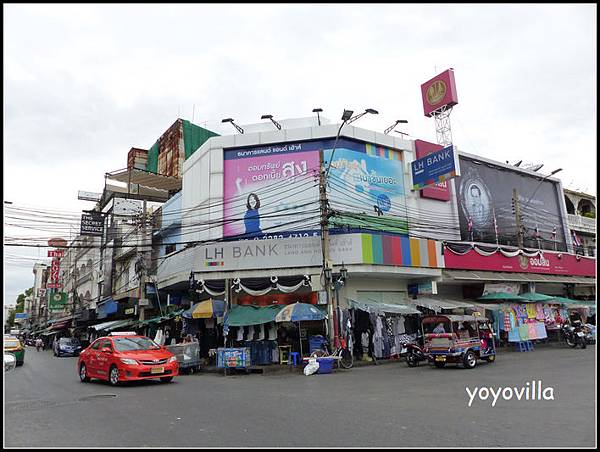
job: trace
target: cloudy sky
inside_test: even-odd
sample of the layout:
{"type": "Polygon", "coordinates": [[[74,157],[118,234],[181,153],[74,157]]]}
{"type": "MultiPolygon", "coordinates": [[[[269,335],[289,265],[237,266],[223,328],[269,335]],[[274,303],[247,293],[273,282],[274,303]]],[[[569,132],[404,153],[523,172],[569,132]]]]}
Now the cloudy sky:
{"type": "MultiPolygon", "coordinates": [[[[435,141],[434,121],[423,116],[419,85],[443,70],[454,67],[459,101],[451,116],[454,142],[465,151],[501,161],[545,163],[543,170],[564,169],[559,175],[565,186],[596,194],[596,5],[270,5],[4,5],[4,198],[17,206],[39,207],[75,213],[92,206],[77,199],[77,190],[102,191],[104,173],[125,167],[128,150],[133,146],[147,149],[179,116],[217,130],[221,118],[232,117],[240,124],[259,122],[261,114],[272,113],[277,119],[309,116],[314,107],[322,107],[326,116],[336,122],[344,108],[360,111],[371,106],[381,113],[377,116],[367,115],[355,125],[382,131],[398,118],[410,121],[401,129],[416,138],[435,141]]],[[[5,262],[5,301],[9,303],[34,282],[30,263],[5,262]]],[[[14,256],[44,256],[47,250],[4,248],[14,256]]]]}

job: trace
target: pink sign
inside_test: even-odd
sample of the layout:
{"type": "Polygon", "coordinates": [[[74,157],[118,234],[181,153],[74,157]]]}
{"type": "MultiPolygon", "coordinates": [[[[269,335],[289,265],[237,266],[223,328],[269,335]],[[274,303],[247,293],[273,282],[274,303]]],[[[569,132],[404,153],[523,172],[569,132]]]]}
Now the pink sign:
{"type": "Polygon", "coordinates": [[[448,69],[425,83],[421,85],[422,98],[425,116],[431,117],[431,113],[445,106],[449,107],[457,104],[458,101],[453,69],[448,69]]]}
{"type": "Polygon", "coordinates": [[[596,273],[595,267],[596,259],[585,257],[578,258],[571,254],[544,251],[543,256],[529,257],[524,256],[510,257],[505,257],[502,253],[498,252],[490,256],[482,256],[473,249],[464,255],[459,255],[444,247],[445,268],[450,269],[476,270],[506,272],[537,273],[559,275],[580,276],[595,277],[596,273]]]}
{"type": "Polygon", "coordinates": [[[316,179],[320,165],[320,155],[318,147],[315,143],[291,143],[232,150],[227,150],[224,155],[224,212],[225,222],[223,229],[223,236],[234,236],[239,235],[245,238],[265,237],[282,231],[301,230],[303,226],[312,227],[313,221],[309,221],[317,204],[319,194],[316,179]]]}
{"type": "MultiPolygon", "coordinates": [[[[419,191],[422,198],[427,198],[445,201],[450,201],[450,187],[448,181],[445,181],[425,188],[419,191]]],[[[415,141],[416,157],[419,159],[433,152],[443,149],[443,146],[433,143],[417,139],[415,141]]]]}

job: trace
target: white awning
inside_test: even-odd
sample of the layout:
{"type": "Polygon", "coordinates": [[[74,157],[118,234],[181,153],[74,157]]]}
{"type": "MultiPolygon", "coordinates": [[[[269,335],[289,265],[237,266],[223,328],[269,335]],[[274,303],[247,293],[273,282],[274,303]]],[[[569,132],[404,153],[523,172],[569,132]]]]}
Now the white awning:
{"type": "Polygon", "coordinates": [[[125,183],[138,184],[146,187],[169,191],[172,190],[178,190],[182,188],[182,179],[169,176],[165,176],[136,169],[116,171],[112,173],[107,173],[107,179],[114,180],[125,183]]]}
{"type": "Polygon", "coordinates": [[[459,281],[494,282],[528,282],[551,283],[569,283],[585,285],[595,285],[597,279],[590,277],[583,277],[563,275],[546,275],[531,273],[518,273],[482,271],[454,270],[443,270],[442,274],[445,282],[454,280],[459,281]]]}
{"type": "Polygon", "coordinates": [[[403,315],[416,314],[420,314],[420,311],[411,306],[396,304],[386,303],[382,303],[371,301],[357,301],[352,299],[348,299],[349,307],[362,310],[367,312],[380,313],[394,313],[403,315]]]}
{"type": "Polygon", "coordinates": [[[435,310],[444,309],[471,308],[476,307],[475,304],[467,302],[455,300],[441,299],[420,297],[410,301],[413,305],[427,308],[435,310]]]}

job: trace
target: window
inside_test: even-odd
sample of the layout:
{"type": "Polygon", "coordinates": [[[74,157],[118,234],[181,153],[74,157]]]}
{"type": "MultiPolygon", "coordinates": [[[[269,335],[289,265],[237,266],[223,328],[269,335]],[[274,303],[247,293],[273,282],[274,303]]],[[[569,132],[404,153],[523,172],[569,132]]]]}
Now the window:
{"type": "Polygon", "coordinates": [[[170,245],[166,245],[166,249],[165,254],[169,254],[175,252],[176,250],[176,245],[174,244],[168,244],[170,245]]]}
{"type": "Polygon", "coordinates": [[[98,350],[100,348],[100,344],[104,341],[102,339],[98,339],[92,344],[91,348],[95,350],[98,350]]]}

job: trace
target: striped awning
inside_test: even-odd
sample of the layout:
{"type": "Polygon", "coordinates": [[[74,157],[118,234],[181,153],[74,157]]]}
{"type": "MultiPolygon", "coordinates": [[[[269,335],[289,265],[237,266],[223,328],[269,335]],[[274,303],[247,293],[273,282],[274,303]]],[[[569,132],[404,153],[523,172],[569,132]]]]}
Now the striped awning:
{"type": "Polygon", "coordinates": [[[125,183],[138,184],[147,187],[156,189],[169,191],[174,190],[180,190],[182,187],[182,179],[148,172],[136,169],[129,170],[125,169],[111,173],[107,173],[107,178],[113,180],[125,183]]]}

